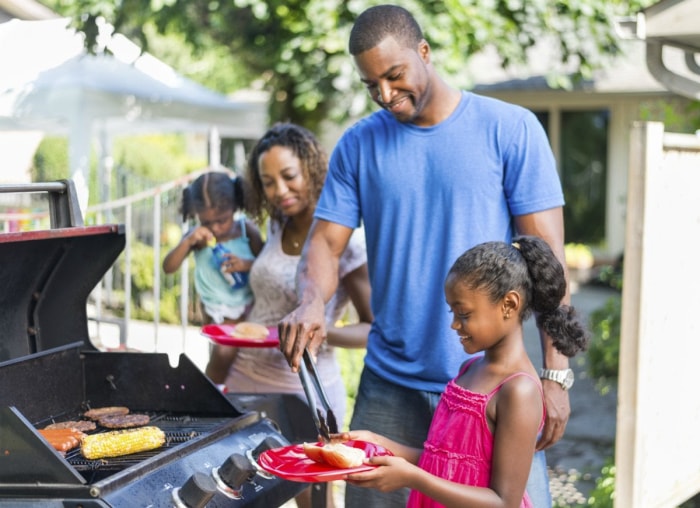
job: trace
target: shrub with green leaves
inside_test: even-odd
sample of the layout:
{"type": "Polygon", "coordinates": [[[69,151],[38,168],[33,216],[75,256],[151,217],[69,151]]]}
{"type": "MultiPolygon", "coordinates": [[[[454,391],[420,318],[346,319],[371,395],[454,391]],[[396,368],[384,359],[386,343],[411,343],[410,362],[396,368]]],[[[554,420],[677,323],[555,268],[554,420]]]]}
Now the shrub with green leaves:
{"type": "Polygon", "coordinates": [[[614,504],[615,490],[615,474],[616,470],[613,459],[610,457],[601,471],[601,476],[596,479],[596,487],[590,492],[587,504],[598,508],[613,508],[614,504]]]}
{"type": "Polygon", "coordinates": [[[608,392],[617,379],[619,367],[621,313],[621,295],[614,295],[609,298],[602,307],[593,311],[590,316],[590,323],[592,335],[587,354],[588,371],[592,379],[596,380],[597,387],[603,394],[608,392]]]}

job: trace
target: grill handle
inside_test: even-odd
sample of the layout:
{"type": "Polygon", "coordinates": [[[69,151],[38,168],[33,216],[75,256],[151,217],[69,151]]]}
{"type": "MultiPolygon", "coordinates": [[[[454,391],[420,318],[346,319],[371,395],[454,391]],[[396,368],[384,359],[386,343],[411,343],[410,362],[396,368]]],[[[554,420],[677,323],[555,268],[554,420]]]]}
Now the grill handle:
{"type": "Polygon", "coordinates": [[[30,193],[47,192],[49,195],[49,207],[50,223],[52,229],[73,227],[84,225],[82,215],[77,196],[77,192],[73,181],[69,179],[54,182],[21,184],[0,184],[0,193],[30,193]]]}

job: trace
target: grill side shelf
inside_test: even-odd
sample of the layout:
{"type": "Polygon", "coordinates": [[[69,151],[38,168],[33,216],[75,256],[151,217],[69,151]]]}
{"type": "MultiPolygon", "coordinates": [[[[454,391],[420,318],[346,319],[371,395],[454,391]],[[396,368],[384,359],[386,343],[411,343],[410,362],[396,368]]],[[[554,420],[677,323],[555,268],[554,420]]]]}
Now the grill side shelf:
{"type": "Polygon", "coordinates": [[[31,484],[42,483],[82,485],[86,481],[75,471],[70,466],[63,456],[45,442],[34,428],[15,407],[0,407],[0,480],[0,491],[4,491],[3,484],[31,484]]]}

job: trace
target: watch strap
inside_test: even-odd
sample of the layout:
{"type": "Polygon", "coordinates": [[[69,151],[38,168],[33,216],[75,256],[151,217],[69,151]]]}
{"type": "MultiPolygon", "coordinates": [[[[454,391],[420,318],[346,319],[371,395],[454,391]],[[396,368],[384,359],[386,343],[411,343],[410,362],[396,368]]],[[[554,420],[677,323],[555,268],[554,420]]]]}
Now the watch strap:
{"type": "Polygon", "coordinates": [[[540,371],[540,378],[556,382],[561,385],[564,390],[568,390],[573,384],[573,372],[570,368],[566,369],[559,370],[555,369],[549,369],[541,368],[540,371]]]}

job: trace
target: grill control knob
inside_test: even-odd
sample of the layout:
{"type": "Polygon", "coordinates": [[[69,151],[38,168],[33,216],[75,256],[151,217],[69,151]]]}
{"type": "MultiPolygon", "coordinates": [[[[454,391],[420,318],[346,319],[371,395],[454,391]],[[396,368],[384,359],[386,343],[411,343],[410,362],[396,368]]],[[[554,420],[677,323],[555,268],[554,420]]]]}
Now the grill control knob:
{"type": "Polygon", "coordinates": [[[270,435],[265,438],[252,452],[252,457],[257,461],[261,453],[267,450],[281,447],[285,446],[289,444],[285,439],[280,436],[270,435]]]}
{"type": "Polygon", "coordinates": [[[173,497],[175,504],[179,508],[204,508],[207,504],[217,492],[216,484],[210,476],[201,472],[195,472],[185,483],[181,488],[177,488],[173,490],[173,497]]]}
{"type": "Polygon", "coordinates": [[[282,436],[270,435],[265,438],[255,449],[246,451],[246,456],[257,472],[258,475],[266,479],[271,479],[275,478],[273,475],[267,472],[258,465],[258,459],[264,451],[285,446],[289,444],[282,436]]]}
{"type": "Polygon", "coordinates": [[[231,497],[240,498],[240,491],[243,484],[254,477],[257,471],[246,456],[236,453],[228,457],[219,468],[215,468],[212,472],[214,478],[220,490],[231,497]]]}

